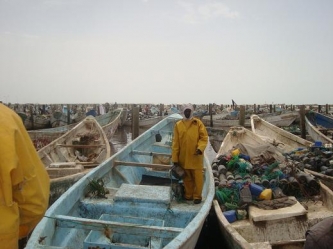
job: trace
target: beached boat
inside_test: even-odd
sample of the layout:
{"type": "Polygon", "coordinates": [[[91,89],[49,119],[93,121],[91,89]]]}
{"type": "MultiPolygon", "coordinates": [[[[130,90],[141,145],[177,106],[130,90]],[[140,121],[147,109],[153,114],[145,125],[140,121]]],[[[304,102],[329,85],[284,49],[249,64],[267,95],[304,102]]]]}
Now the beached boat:
{"type": "MultiPolygon", "coordinates": [[[[280,114],[276,114],[272,113],[263,115],[262,116],[261,118],[270,123],[276,126],[281,127],[287,127],[289,126],[298,119],[299,119],[299,112],[297,111],[287,111],[289,112],[284,112],[280,114]]],[[[259,115],[260,117],[260,114],[259,115]]]]}
{"type": "Polygon", "coordinates": [[[26,248],[66,248],[70,249],[87,248],[195,248],[201,229],[210,210],[214,194],[214,186],[211,168],[207,156],[204,157],[204,176],[203,201],[199,204],[193,204],[193,201],[179,201],[175,198],[171,187],[178,183],[175,179],[170,178],[171,159],[171,148],[174,124],[183,117],[177,114],[169,116],[142,134],[121,150],[84,176],[56,201],[47,211],[44,217],[34,230],[28,241],[26,248]],[[147,178],[153,180],[147,182],[147,178]]]}
{"type": "MultiPolygon", "coordinates": [[[[271,144],[265,141],[258,135],[242,127],[232,127],[224,139],[216,158],[212,163],[213,173],[216,177],[216,171],[222,172],[223,163],[227,169],[227,177],[224,184],[224,177],[218,176],[220,180],[216,189],[216,198],[213,203],[222,235],[230,248],[303,248],[307,229],[325,218],[333,215],[333,191],[312,176],[297,169],[297,163],[287,157],[271,144]]],[[[302,150],[295,149],[299,154],[302,150]]]]}
{"type": "Polygon", "coordinates": [[[95,117],[96,121],[99,123],[103,130],[106,136],[109,141],[111,140],[113,135],[116,131],[118,127],[122,125],[122,119],[125,114],[124,115],[124,111],[126,113],[128,112],[122,108],[118,108],[118,109],[111,111],[108,112],[108,113],[101,115],[95,117]]]}
{"type": "Polygon", "coordinates": [[[331,153],[329,146],[327,149],[323,146],[316,146],[314,142],[309,141],[273,125],[261,119],[258,116],[254,115],[251,118],[251,123],[252,131],[258,135],[264,140],[275,146],[277,148],[283,153],[287,153],[291,151],[296,148],[308,148],[310,149],[308,154],[303,156],[309,159],[316,157],[316,161],[315,165],[307,164],[306,163],[304,171],[313,175],[332,190],[333,190],[333,170],[330,170],[331,165],[329,160],[332,156],[332,151],[331,153]],[[324,159],[320,161],[319,154],[324,159]],[[317,149],[318,153],[313,151],[317,149]]]}
{"type": "MultiPolygon", "coordinates": [[[[87,111],[85,112],[79,110],[74,114],[70,114],[69,118],[68,116],[67,111],[67,106],[63,106],[63,109],[61,110],[56,110],[53,112],[52,113],[50,118],[51,126],[54,127],[58,127],[73,124],[79,123],[81,121],[87,116],[91,115],[92,114],[87,111]]],[[[88,110],[90,110],[93,108],[91,107],[92,108],[88,110]]],[[[96,113],[95,109],[94,112],[96,113]]]]}
{"type": "MultiPolygon", "coordinates": [[[[289,112],[280,114],[280,113],[261,114],[257,115],[259,116],[266,121],[270,123],[279,127],[285,127],[289,126],[299,117],[299,113],[295,111],[296,112],[289,112]]],[[[233,119],[228,119],[228,118],[225,114],[221,115],[222,114],[217,114],[212,118],[214,127],[228,127],[239,126],[239,120],[237,116],[235,117],[230,116],[233,119]]],[[[205,116],[202,120],[206,126],[210,126],[210,118],[209,116],[205,116]]],[[[245,119],[244,126],[244,127],[249,128],[251,127],[251,123],[249,118],[245,119]]]]}
{"type": "Polygon", "coordinates": [[[215,152],[219,152],[218,151],[221,145],[223,140],[227,133],[227,130],[220,128],[210,127],[206,127],[209,137],[209,141],[212,147],[215,152]]]}
{"type": "MultiPolygon", "coordinates": [[[[149,128],[156,124],[160,121],[161,121],[163,117],[161,116],[151,116],[153,117],[141,118],[139,120],[139,127],[144,128],[149,128]]],[[[132,121],[131,119],[127,119],[124,123],[124,126],[132,126],[132,121]]]]}
{"type": "Polygon", "coordinates": [[[277,148],[283,153],[287,153],[295,149],[304,148],[308,148],[310,149],[308,154],[303,156],[309,159],[312,157],[316,157],[316,162],[313,168],[311,164],[304,165],[310,168],[305,168],[304,171],[308,173],[313,175],[332,190],[333,190],[333,170],[330,170],[330,163],[329,159],[325,160],[325,158],[332,158],[332,153],[329,148],[325,149],[324,147],[316,147],[314,143],[284,130],[269,123],[261,119],[256,115],[251,115],[251,121],[252,131],[258,135],[264,140],[275,146],[277,148]],[[324,159],[322,162],[318,156],[321,154],[324,159]],[[317,149],[319,153],[312,152],[317,149]],[[320,169],[327,169],[325,170],[320,169]]]}
{"type": "Polygon", "coordinates": [[[92,168],[97,166],[108,158],[110,157],[111,151],[110,144],[103,130],[94,117],[88,116],[78,124],[70,130],[38,151],[37,152],[41,160],[45,166],[51,180],[50,203],[51,204],[75,182],[88,172],[92,168]]]}
{"type": "Polygon", "coordinates": [[[290,152],[296,148],[308,148],[312,146],[313,142],[309,141],[291,133],[272,124],[262,118],[257,115],[251,115],[251,128],[254,133],[258,135],[264,140],[268,142],[280,150],[281,153],[286,153],[290,152]]]}
{"type": "Polygon", "coordinates": [[[333,117],[324,115],[320,113],[312,111],[310,111],[306,113],[305,118],[305,123],[306,129],[310,137],[315,141],[319,141],[323,143],[324,144],[333,144],[333,117]]]}
{"type": "MultiPolygon", "coordinates": [[[[75,127],[78,123],[67,125],[51,128],[38,130],[28,131],[28,133],[36,149],[39,150],[68,131],[75,127]]],[[[105,114],[101,115],[95,117],[96,121],[101,125],[109,141],[111,139],[118,126],[120,126],[123,118],[126,115],[127,111],[122,108],[117,109],[109,112],[105,114]]]]}
{"type": "Polygon", "coordinates": [[[48,115],[40,115],[42,114],[34,115],[32,116],[33,120],[31,120],[31,115],[23,112],[18,112],[17,114],[20,116],[23,122],[26,129],[29,130],[33,130],[49,128],[51,127],[50,118],[50,116],[48,115]]]}

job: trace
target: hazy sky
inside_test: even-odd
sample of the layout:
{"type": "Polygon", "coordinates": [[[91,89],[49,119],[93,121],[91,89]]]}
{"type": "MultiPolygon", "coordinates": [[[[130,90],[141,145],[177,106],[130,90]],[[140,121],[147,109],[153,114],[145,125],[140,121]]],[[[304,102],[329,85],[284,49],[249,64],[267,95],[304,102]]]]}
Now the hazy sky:
{"type": "Polygon", "coordinates": [[[238,104],[275,104],[279,103],[294,104],[316,103],[321,104],[333,104],[333,0],[232,0],[228,1],[150,0],[0,0],[0,101],[15,103],[103,103],[107,102],[130,103],[204,103],[231,104],[231,98],[238,104]]]}

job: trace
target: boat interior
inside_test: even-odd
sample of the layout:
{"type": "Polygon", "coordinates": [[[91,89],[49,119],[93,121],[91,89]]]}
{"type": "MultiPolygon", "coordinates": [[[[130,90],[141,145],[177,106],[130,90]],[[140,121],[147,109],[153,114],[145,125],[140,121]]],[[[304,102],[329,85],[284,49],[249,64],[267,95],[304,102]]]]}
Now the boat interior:
{"type": "Polygon", "coordinates": [[[269,210],[260,209],[254,206],[250,206],[248,210],[248,219],[241,219],[231,223],[221,214],[219,205],[215,200],[214,204],[220,220],[224,225],[221,231],[225,233],[225,239],[231,236],[234,238],[228,243],[233,244],[238,243],[233,248],[254,248],[263,249],[267,248],[280,249],[299,249],[303,248],[305,240],[305,234],[308,229],[325,218],[333,216],[333,192],[325,185],[320,183],[321,187],[320,196],[317,198],[298,200],[291,196],[287,198],[295,200],[296,204],[281,209],[269,210]]]}
{"type": "MultiPolygon", "coordinates": [[[[199,221],[193,221],[204,205],[209,211],[211,204],[203,202],[194,206],[193,201],[178,200],[172,190],[174,185],[178,184],[177,180],[171,177],[170,171],[171,165],[171,147],[172,137],[170,132],[148,130],[143,136],[150,137],[141,143],[134,142],[120,153],[116,154],[98,167],[92,170],[89,175],[75,184],[79,187],[72,188],[59,198],[58,202],[66,198],[73,201],[67,202],[63,201],[61,206],[57,205],[50,208],[51,221],[45,222],[44,232],[39,233],[45,238],[40,243],[40,248],[63,248],[82,248],[86,249],[99,248],[129,248],[133,249],[152,248],[162,248],[182,232],[192,222],[191,230],[198,226],[199,221]],[[160,142],[151,141],[156,138],[147,132],[163,135],[160,142]],[[157,181],[163,184],[155,185],[157,181]]],[[[208,194],[212,192],[208,183],[212,173],[208,170],[203,170],[205,182],[203,192],[203,198],[207,198],[208,194]]],[[[204,166],[209,166],[208,160],[204,166]]]]}

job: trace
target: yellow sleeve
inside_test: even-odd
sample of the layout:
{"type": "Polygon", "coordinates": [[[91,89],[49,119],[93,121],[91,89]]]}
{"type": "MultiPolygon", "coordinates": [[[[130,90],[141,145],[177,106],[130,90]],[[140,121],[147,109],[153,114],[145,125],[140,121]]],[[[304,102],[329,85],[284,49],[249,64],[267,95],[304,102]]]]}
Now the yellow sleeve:
{"type": "MultiPolygon", "coordinates": [[[[50,184],[49,177],[43,164],[40,159],[24,126],[20,117],[15,113],[7,108],[9,110],[4,110],[0,109],[2,113],[0,119],[0,134],[2,138],[2,142],[0,146],[1,185],[0,187],[3,191],[3,196],[1,196],[10,215],[8,217],[8,224],[12,224],[14,219],[19,220],[19,238],[27,236],[33,229],[41,219],[48,207],[49,193],[50,184]],[[14,217],[12,208],[18,206],[19,217],[14,217]]],[[[0,215],[7,219],[4,214],[0,215]]]]}
{"type": "Polygon", "coordinates": [[[203,154],[207,146],[208,142],[208,134],[205,125],[201,122],[203,121],[198,120],[199,126],[199,139],[197,147],[203,154]]]}
{"type": "Polygon", "coordinates": [[[179,138],[178,128],[177,126],[178,122],[177,122],[174,127],[173,137],[172,148],[172,162],[179,162],[180,145],[179,138]]]}

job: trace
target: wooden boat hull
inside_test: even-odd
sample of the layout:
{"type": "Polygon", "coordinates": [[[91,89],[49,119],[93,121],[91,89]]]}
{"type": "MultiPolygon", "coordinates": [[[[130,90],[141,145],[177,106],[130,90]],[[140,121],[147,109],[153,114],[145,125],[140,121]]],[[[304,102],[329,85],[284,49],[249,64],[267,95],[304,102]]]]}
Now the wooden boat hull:
{"type": "Polygon", "coordinates": [[[26,114],[22,112],[18,112],[18,115],[21,117],[25,127],[28,130],[35,130],[49,128],[51,127],[50,118],[48,115],[33,115],[33,121],[32,123],[31,116],[26,114]]]}
{"type": "MultiPolygon", "coordinates": [[[[156,124],[164,118],[161,116],[157,116],[153,117],[144,119],[140,119],[139,122],[139,127],[144,128],[149,128],[156,124]]],[[[132,120],[127,120],[124,122],[124,126],[132,126],[132,120]]]]}
{"type": "Polygon", "coordinates": [[[281,127],[287,127],[291,125],[295,120],[299,118],[299,113],[297,112],[290,112],[286,113],[283,113],[279,115],[273,115],[263,116],[262,119],[276,126],[281,127]]]}
{"type": "Polygon", "coordinates": [[[300,137],[282,129],[268,122],[261,118],[257,115],[251,115],[251,128],[254,133],[258,135],[264,140],[268,142],[280,150],[281,152],[286,153],[290,152],[296,148],[306,148],[311,147],[313,143],[300,137]]]}
{"type": "Polygon", "coordinates": [[[67,113],[64,113],[60,111],[55,111],[51,116],[50,121],[53,128],[67,125],[72,124],[76,124],[83,120],[87,115],[85,114],[87,113],[79,112],[74,115],[71,115],[70,118],[69,123],[67,113]]]}
{"type": "MultiPolygon", "coordinates": [[[[269,210],[262,209],[253,205],[249,205],[248,210],[248,215],[246,219],[241,219],[230,222],[221,209],[220,205],[217,200],[214,200],[213,205],[218,218],[218,222],[221,230],[221,234],[228,244],[230,248],[289,248],[303,248],[305,240],[305,232],[309,228],[323,219],[333,215],[333,191],[320,181],[320,194],[318,196],[304,200],[298,200],[292,196],[287,198],[297,201],[295,204],[281,208],[269,210]]],[[[222,155],[228,155],[240,144],[252,147],[257,149],[262,146],[268,146],[275,148],[273,145],[264,140],[258,135],[242,127],[232,127],[226,136],[216,157],[217,158],[222,155]]],[[[277,162],[286,162],[281,150],[277,149],[275,151],[273,156],[277,162]]],[[[252,158],[255,153],[248,155],[252,158]]]]}
{"type": "MultiPolygon", "coordinates": [[[[196,205],[191,202],[178,201],[173,198],[170,185],[171,181],[169,170],[171,166],[170,158],[173,129],[175,122],[182,117],[178,115],[171,115],[160,122],[142,134],[121,150],[84,176],[59,198],[47,211],[44,217],[34,230],[25,248],[90,248],[149,248],[194,248],[196,244],[205,219],[209,212],[214,195],[214,185],[208,157],[204,159],[204,178],[203,199],[202,203],[196,205]],[[105,198],[97,198],[89,188],[94,180],[99,180],[104,184],[102,189],[105,194],[105,198]],[[166,185],[158,185],[140,184],[146,177],[162,179],[166,180],[166,185]],[[155,136],[158,133],[162,135],[162,141],[156,143],[155,136]]],[[[177,182],[173,179],[173,183],[177,182]]]]}
{"type": "MultiPolygon", "coordinates": [[[[78,123],[67,125],[46,129],[29,131],[27,131],[36,149],[39,150],[64,134],[68,131],[75,127],[78,123]]],[[[95,117],[96,121],[101,125],[109,141],[111,139],[118,126],[122,125],[121,124],[121,119],[124,115],[124,109],[120,108],[113,111],[109,111],[108,113],[101,115],[95,117]]]]}
{"type": "Polygon", "coordinates": [[[321,114],[316,112],[310,112],[306,114],[305,119],[305,123],[306,129],[310,137],[315,141],[319,141],[323,143],[324,144],[333,144],[333,118],[321,114]],[[322,132],[326,132],[327,135],[326,135],[322,132]]]}
{"type": "MultiPolygon", "coordinates": [[[[217,216],[220,230],[223,237],[230,248],[241,249],[273,249],[271,248],[287,249],[291,248],[296,249],[303,249],[305,240],[305,234],[308,229],[323,219],[332,216],[333,200],[333,191],[323,184],[321,184],[321,195],[325,197],[325,206],[324,208],[320,202],[309,201],[308,203],[310,210],[306,214],[293,217],[288,217],[283,219],[279,219],[260,224],[260,222],[251,222],[247,220],[243,221],[237,221],[233,223],[229,223],[221,210],[219,203],[215,199],[213,202],[213,206],[217,216]]],[[[282,210],[282,212],[287,212],[287,210],[282,210]]]]}
{"type": "MultiPolygon", "coordinates": [[[[276,115],[277,114],[261,115],[257,115],[260,117],[264,120],[276,126],[281,127],[286,127],[291,125],[299,116],[298,112],[293,112],[289,113],[285,113],[276,115]]],[[[213,123],[214,127],[225,127],[240,126],[239,121],[238,119],[228,120],[220,118],[216,119],[213,119],[213,123]]],[[[245,122],[244,127],[249,128],[251,127],[251,124],[250,119],[245,119],[245,122]]],[[[204,116],[203,120],[204,124],[208,126],[210,125],[210,119],[204,116]]]]}
{"type": "Polygon", "coordinates": [[[50,205],[75,182],[88,172],[93,167],[98,165],[110,157],[111,150],[109,142],[101,126],[97,122],[94,117],[89,116],[82,121],[70,130],[41,149],[37,151],[38,155],[45,166],[48,173],[51,179],[50,196],[50,205]]]}
{"type": "MultiPolygon", "coordinates": [[[[224,154],[229,151],[233,149],[237,144],[241,144],[243,143],[255,148],[255,147],[272,146],[265,141],[259,136],[247,129],[243,127],[231,127],[228,132],[223,141],[219,150],[217,154],[220,155],[224,154]]],[[[280,159],[284,158],[282,154],[283,153],[280,153],[276,155],[276,159],[280,159]]]]}

